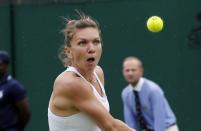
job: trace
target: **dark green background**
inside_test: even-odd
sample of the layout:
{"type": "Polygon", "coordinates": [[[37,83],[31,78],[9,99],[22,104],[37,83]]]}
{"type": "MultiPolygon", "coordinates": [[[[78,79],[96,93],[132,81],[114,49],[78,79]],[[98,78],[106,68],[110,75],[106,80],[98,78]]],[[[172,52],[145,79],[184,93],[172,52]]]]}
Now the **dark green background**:
{"type": "MultiPolygon", "coordinates": [[[[175,0],[123,0],[116,1],[114,0],[102,2],[88,2],[80,4],[59,4],[55,5],[51,4],[43,5],[20,5],[14,6],[14,16],[15,56],[15,66],[16,78],[21,81],[27,90],[32,112],[32,117],[26,131],[48,131],[47,114],[48,103],[54,80],[57,75],[65,69],[57,57],[58,49],[63,43],[64,38],[60,31],[64,26],[63,16],[68,17],[75,16],[75,9],[82,11],[98,20],[101,26],[103,38],[103,55],[100,63],[105,73],[106,91],[110,102],[111,112],[116,118],[123,119],[122,112],[121,91],[126,84],[122,76],[122,61],[126,56],[133,55],[137,56],[143,61],[145,69],[145,76],[161,85],[170,104],[177,117],[179,126],[181,131],[197,131],[201,130],[200,124],[201,112],[201,97],[200,93],[201,89],[201,45],[190,46],[187,37],[192,28],[198,27],[201,23],[197,22],[195,17],[197,13],[201,12],[201,0],[195,0],[183,1],[175,0]],[[151,33],[146,28],[146,20],[153,15],[161,16],[164,21],[164,30],[159,33],[151,33]]],[[[9,5],[4,5],[0,7],[0,48],[11,52],[11,38],[9,5]]]]}

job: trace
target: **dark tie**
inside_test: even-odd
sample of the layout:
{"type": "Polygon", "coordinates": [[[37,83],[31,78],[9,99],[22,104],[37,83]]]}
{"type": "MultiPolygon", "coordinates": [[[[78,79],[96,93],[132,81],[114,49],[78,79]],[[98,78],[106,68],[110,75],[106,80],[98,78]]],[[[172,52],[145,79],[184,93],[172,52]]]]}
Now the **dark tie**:
{"type": "Polygon", "coordinates": [[[139,96],[138,92],[133,90],[133,92],[135,96],[136,110],[136,116],[138,121],[141,128],[142,129],[147,131],[151,131],[151,130],[147,128],[145,120],[142,114],[141,107],[140,99],[139,96]]]}

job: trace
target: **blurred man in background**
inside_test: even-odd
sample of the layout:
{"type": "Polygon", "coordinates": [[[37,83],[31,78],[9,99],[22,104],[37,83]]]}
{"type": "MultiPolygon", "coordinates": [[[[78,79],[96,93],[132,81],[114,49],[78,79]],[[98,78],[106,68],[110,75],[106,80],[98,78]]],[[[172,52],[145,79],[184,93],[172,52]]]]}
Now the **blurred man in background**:
{"type": "Polygon", "coordinates": [[[142,131],[140,130],[147,131],[178,131],[178,128],[176,122],[176,118],[169,105],[166,99],[162,90],[157,84],[152,81],[142,77],[143,75],[143,65],[141,61],[137,58],[132,56],[126,58],[123,63],[123,74],[125,78],[125,80],[130,84],[124,88],[122,92],[122,97],[124,109],[124,117],[125,121],[130,127],[134,128],[138,131],[142,131]]]}
{"type": "Polygon", "coordinates": [[[25,127],[27,124],[30,118],[30,113],[29,104],[28,102],[26,90],[24,88],[17,80],[13,79],[9,73],[8,74],[8,69],[10,61],[10,59],[8,53],[5,51],[0,51],[0,131],[24,131],[25,127]]]}

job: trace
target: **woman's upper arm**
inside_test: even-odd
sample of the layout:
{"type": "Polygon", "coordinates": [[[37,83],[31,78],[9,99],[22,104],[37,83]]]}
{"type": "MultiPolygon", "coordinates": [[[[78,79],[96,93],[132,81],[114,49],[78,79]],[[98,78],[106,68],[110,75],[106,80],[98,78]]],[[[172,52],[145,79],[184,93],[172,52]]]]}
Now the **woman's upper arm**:
{"type": "Polygon", "coordinates": [[[97,99],[93,94],[93,90],[92,89],[89,85],[84,82],[80,81],[81,82],[68,83],[68,86],[66,91],[67,97],[71,102],[73,105],[74,106],[82,112],[84,112],[90,116],[99,126],[100,127],[104,129],[104,128],[108,128],[110,125],[113,118],[110,114],[105,108],[97,99]]]}

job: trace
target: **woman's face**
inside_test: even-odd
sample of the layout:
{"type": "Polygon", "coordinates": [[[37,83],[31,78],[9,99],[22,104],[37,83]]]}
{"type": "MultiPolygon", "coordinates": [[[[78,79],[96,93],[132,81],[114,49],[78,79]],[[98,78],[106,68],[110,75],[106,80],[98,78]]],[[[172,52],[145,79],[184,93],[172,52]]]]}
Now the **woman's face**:
{"type": "Polygon", "coordinates": [[[70,43],[71,45],[67,50],[68,57],[70,58],[73,66],[80,68],[95,68],[98,63],[100,59],[102,52],[102,48],[101,39],[99,33],[99,32],[96,28],[88,27],[90,28],[78,29],[77,29],[75,34],[72,39],[71,43],[70,43]]]}

